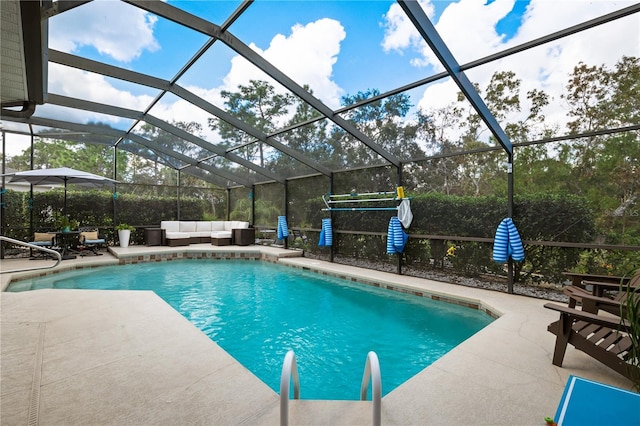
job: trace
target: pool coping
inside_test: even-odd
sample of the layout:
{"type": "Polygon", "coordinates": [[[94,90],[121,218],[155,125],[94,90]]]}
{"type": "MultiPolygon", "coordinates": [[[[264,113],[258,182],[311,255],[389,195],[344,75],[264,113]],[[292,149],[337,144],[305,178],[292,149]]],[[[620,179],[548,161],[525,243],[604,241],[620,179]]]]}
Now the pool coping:
{"type": "Polygon", "coordinates": [[[495,319],[499,318],[502,314],[499,310],[485,303],[480,299],[459,296],[453,297],[447,293],[435,291],[431,291],[396,282],[389,280],[367,276],[356,271],[349,273],[335,271],[330,268],[320,266],[307,263],[301,265],[295,262],[289,262],[290,259],[281,259],[278,263],[294,268],[343,279],[349,281],[382,289],[429,299],[440,302],[453,304],[472,309],[481,311],[495,319]]]}
{"type": "MultiPolygon", "coordinates": [[[[113,246],[108,248],[107,256],[93,256],[89,255],[71,260],[65,260],[53,269],[44,269],[12,273],[0,274],[0,291],[5,292],[11,282],[16,281],[50,275],[77,269],[88,269],[111,265],[166,261],[185,259],[232,259],[261,260],[275,263],[285,258],[302,256],[302,252],[297,250],[287,250],[282,248],[266,246],[215,246],[207,244],[195,244],[188,246],[169,247],[165,246],[130,246],[126,248],[113,246]]],[[[38,260],[32,263],[27,259],[10,259],[0,261],[0,265],[13,264],[20,265],[10,269],[26,268],[38,262],[46,262],[52,264],[53,260],[38,260]]]]}

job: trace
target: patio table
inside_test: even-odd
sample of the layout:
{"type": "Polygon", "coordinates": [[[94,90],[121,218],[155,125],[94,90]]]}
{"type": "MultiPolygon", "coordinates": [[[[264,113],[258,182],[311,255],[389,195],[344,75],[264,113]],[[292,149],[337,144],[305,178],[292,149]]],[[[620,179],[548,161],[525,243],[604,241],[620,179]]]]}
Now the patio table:
{"type": "Polygon", "coordinates": [[[72,247],[78,245],[79,239],[80,231],[57,231],[48,233],[55,235],[55,239],[56,243],[60,248],[60,253],[63,260],[75,259],[77,256],[68,253],[73,251],[72,247]]]}

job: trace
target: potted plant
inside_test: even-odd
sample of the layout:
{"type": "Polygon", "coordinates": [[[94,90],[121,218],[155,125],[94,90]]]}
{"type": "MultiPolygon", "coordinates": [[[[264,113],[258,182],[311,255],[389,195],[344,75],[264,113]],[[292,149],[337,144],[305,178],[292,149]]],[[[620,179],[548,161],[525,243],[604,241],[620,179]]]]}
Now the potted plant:
{"type": "Polygon", "coordinates": [[[74,219],[74,220],[69,219],[68,216],[61,214],[55,214],[54,218],[54,222],[57,229],[63,232],[69,232],[73,229],[77,229],[79,225],[78,221],[74,219]]]}
{"type": "Polygon", "coordinates": [[[135,231],[135,227],[132,226],[125,223],[120,223],[116,228],[118,232],[119,241],[120,247],[128,247],[130,238],[131,231],[135,231]]]}

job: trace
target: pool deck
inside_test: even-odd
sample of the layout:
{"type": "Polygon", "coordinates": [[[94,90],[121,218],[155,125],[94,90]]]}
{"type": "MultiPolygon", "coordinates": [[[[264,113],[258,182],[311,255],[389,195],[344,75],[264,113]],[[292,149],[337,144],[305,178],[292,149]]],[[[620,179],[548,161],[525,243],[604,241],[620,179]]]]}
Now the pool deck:
{"type": "MultiPolygon", "coordinates": [[[[19,293],[1,292],[0,342],[1,352],[0,425],[237,425],[279,425],[279,396],[151,291],[39,290],[19,293]]],[[[548,324],[558,318],[556,313],[543,308],[543,300],[351,267],[299,257],[299,252],[264,246],[220,247],[201,244],[185,247],[111,247],[112,254],[63,261],[59,268],[88,267],[120,263],[119,259],[186,253],[226,253],[239,258],[257,253],[285,264],[376,282],[387,286],[476,303],[502,316],[382,399],[382,423],[397,425],[544,425],[544,416],[553,416],[570,373],[630,390],[631,382],[569,345],[562,369],[551,365],[555,337],[546,330],[548,324]]],[[[354,425],[371,423],[371,403],[354,401],[290,401],[290,424],[354,425]]],[[[52,261],[0,260],[1,271],[48,263],[52,261]]],[[[2,289],[6,288],[11,274],[0,274],[2,289]]],[[[300,377],[301,393],[304,398],[304,377],[300,377]]],[[[381,365],[383,388],[385,365],[381,365]]]]}

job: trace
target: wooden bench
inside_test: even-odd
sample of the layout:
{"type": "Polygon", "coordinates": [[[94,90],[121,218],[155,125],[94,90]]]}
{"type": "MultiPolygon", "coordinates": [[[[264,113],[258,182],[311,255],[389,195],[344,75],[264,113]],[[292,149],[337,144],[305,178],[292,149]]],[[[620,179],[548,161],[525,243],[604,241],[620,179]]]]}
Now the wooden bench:
{"type": "Polygon", "coordinates": [[[621,321],[621,317],[598,315],[550,303],[546,303],[543,307],[560,312],[560,319],[548,325],[548,331],[557,336],[556,340],[552,363],[561,368],[568,343],[569,344],[611,368],[620,374],[634,381],[640,377],[640,368],[631,360],[630,352],[632,341],[628,334],[632,332],[628,321],[621,321]]]}

